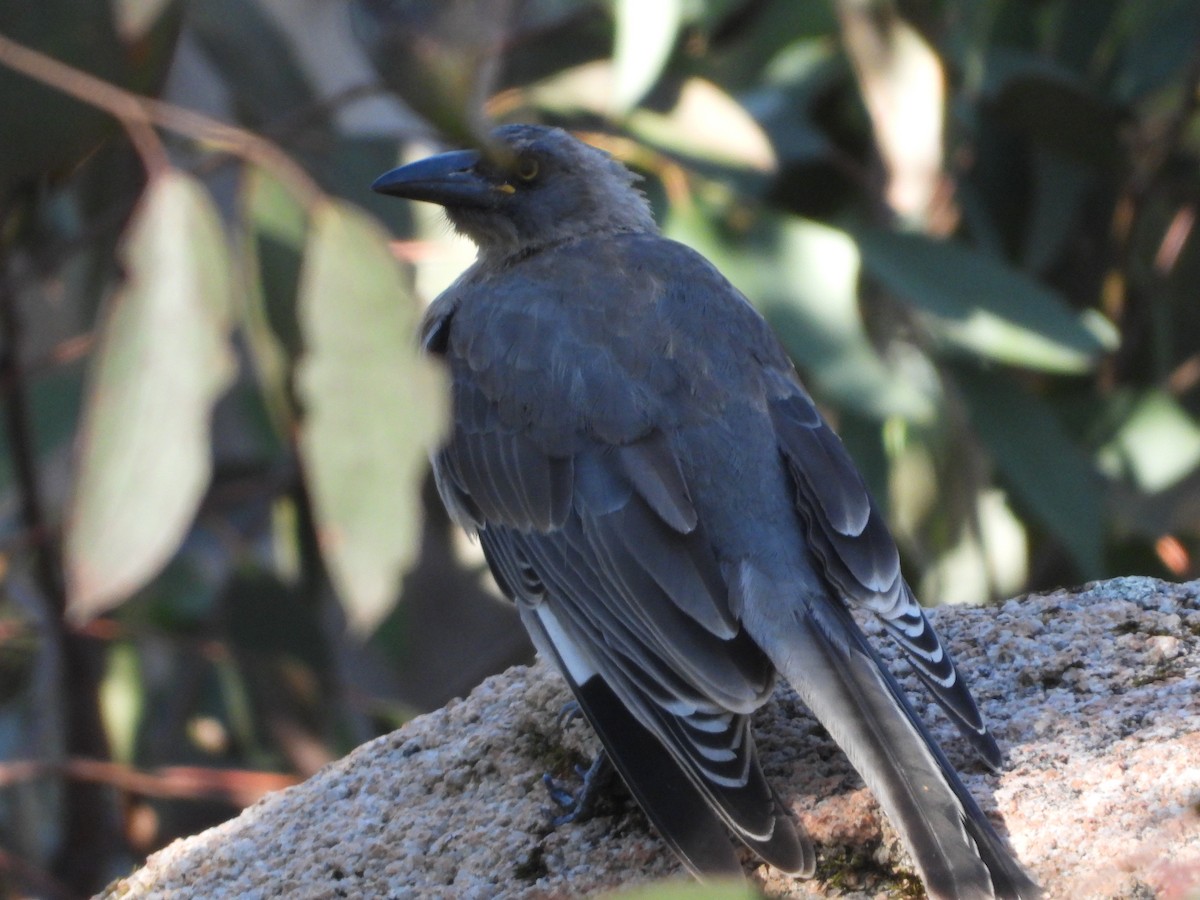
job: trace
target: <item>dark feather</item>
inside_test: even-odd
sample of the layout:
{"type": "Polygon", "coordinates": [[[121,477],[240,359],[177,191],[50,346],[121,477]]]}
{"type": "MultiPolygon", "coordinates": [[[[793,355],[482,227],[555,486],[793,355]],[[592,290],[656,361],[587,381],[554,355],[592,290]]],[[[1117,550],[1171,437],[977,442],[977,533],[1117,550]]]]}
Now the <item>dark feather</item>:
{"type": "MultiPolygon", "coordinates": [[[[723,819],[714,814],[714,806],[708,795],[698,790],[660,740],[638,722],[602,678],[592,677],[578,684],[559,657],[558,666],[567,676],[567,681],[615,767],[654,826],[690,870],[700,876],[733,877],[741,875],[741,866],[729,841],[723,819]]],[[[775,818],[775,831],[768,839],[755,841],[752,848],[764,859],[784,871],[810,875],[816,866],[811,842],[799,836],[782,813],[775,818]]],[[[555,646],[534,614],[527,613],[524,617],[531,632],[541,635],[539,645],[555,646]]]]}
{"type": "Polygon", "coordinates": [[[687,534],[697,526],[697,515],[676,459],[661,432],[655,431],[642,440],[617,448],[622,471],[663,521],[673,529],[687,534]]]}
{"type": "Polygon", "coordinates": [[[775,383],[788,393],[771,401],[770,412],[797,494],[797,506],[806,525],[810,548],[837,594],[874,612],[913,665],[923,683],[984,761],[994,768],[1000,765],[1003,757],[956,666],[903,579],[895,544],[866,487],[837,436],[829,429],[797,382],[778,378],[775,383]]]}
{"type": "MultiPolygon", "coordinates": [[[[812,856],[779,806],[759,768],[746,714],[764,701],[771,687],[770,666],[754,645],[724,618],[715,630],[689,614],[696,609],[719,611],[725,588],[704,537],[697,529],[685,535],[673,529],[628,479],[616,453],[594,451],[575,460],[574,507],[559,529],[551,532],[530,532],[493,522],[480,529],[481,543],[503,589],[521,604],[525,621],[549,611],[575,651],[585,656],[601,677],[604,690],[619,699],[620,718],[630,718],[652,736],[660,750],[731,830],[761,855],[790,870],[810,870],[812,856]]],[[[627,781],[647,778],[631,753],[644,751],[639,742],[605,740],[606,748],[627,781]]],[[[614,715],[587,709],[602,738],[618,726],[597,722],[592,716],[614,715]]],[[[681,847],[693,839],[674,833],[667,838],[681,847]]],[[[678,827],[658,813],[660,830],[678,827]]],[[[630,785],[637,793],[651,790],[646,784],[630,785]]],[[[627,735],[628,721],[619,727],[627,735]]]]}
{"type": "Polygon", "coordinates": [[[890,818],[906,836],[929,895],[941,898],[1033,898],[1041,895],[1038,887],[1011,857],[951,765],[919,719],[899,686],[842,605],[829,603],[818,610],[797,613],[798,635],[808,660],[803,676],[792,680],[806,703],[823,720],[875,793],[890,818]]]}

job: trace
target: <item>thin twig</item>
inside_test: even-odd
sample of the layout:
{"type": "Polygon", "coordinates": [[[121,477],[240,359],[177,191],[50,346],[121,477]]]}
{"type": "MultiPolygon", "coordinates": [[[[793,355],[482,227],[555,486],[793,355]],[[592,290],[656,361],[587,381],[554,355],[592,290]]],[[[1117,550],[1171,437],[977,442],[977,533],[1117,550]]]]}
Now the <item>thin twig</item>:
{"type": "Polygon", "coordinates": [[[1174,368],[1166,380],[1165,385],[1167,390],[1177,397],[1181,397],[1200,385],[1200,354],[1193,354],[1182,361],[1174,368]]]}
{"type": "Polygon", "coordinates": [[[146,797],[199,801],[223,801],[239,807],[249,806],[267,793],[295,785],[302,779],[295,775],[251,770],[180,766],[163,767],[153,771],[140,770],[119,763],[85,758],[70,758],[59,763],[40,760],[17,760],[0,764],[0,787],[7,788],[14,785],[53,776],[89,783],[111,786],[126,792],[146,797]]]}
{"type": "Polygon", "coordinates": [[[149,126],[153,124],[215,146],[219,149],[270,169],[293,190],[305,208],[311,208],[324,197],[324,193],[305,170],[275,144],[250,131],[233,126],[192,110],[133,93],[4,36],[0,34],[0,63],[112,115],[125,126],[151,173],[155,172],[154,150],[149,148],[147,132],[159,143],[149,126]]]}
{"type": "Polygon", "coordinates": [[[164,147],[151,126],[151,122],[135,95],[120,92],[102,80],[10,39],[0,33],[0,62],[19,72],[81,100],[111,113],[125,129],[149,176],[164,172],[169,166],[169,160],[164,147]]]}

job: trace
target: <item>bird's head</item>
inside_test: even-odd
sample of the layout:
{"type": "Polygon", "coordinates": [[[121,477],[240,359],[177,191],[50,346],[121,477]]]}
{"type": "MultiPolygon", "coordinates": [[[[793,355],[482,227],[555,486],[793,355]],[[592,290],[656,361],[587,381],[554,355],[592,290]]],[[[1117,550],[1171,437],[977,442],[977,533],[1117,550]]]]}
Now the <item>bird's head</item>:
{"type": "Polygon", "coordinates": [[[638,177],[606,153],[577,140],[559,128],[522,124],[501,126],[492,134],[499,151],[486,155],[472,150],[451,151],[403,166],[380,176],[371,187],[378,193],[441,204],[455,228],[472,240],[486,257],[503,258],[591,234],[652,231],[656,228],[646,197],[634,186],[638,177]]]}

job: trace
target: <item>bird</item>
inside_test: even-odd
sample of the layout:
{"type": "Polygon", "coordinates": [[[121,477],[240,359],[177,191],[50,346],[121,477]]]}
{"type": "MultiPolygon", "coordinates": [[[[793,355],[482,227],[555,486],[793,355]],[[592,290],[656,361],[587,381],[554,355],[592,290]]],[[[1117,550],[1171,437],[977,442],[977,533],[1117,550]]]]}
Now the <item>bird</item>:
{"type": "Polygon", "coordinates": [[[897,546],[846,449],[823,418],[778,339],[750,302],[703,255],[661,235],[637,175],[609,154],[556,127],[519,123],[497,126],[481,149],[450,150],[381,174],[371,187],[381,194],[441,205],[452,226],[476,245],[476,260],[430,304],[420,327],[421,346],[448,369],[452,410],[451,434],[432,455],[435,485],[451,517],[479,539],[489,568],[539,650],[562,674],[607,756],[658,833],[695,877],[743,876],[731,834],[766,863],[803,878],[815,872],[815,847],[763,774],[750,716],[770,699],[778,676],[786,680],[849,758],[904,841],[931,898],[1031,898],[1041,891],[995,831],[854,617],[873,614],[977,754],[994,770],[1003,758],[954,662],[903,578],[897,546]]]}

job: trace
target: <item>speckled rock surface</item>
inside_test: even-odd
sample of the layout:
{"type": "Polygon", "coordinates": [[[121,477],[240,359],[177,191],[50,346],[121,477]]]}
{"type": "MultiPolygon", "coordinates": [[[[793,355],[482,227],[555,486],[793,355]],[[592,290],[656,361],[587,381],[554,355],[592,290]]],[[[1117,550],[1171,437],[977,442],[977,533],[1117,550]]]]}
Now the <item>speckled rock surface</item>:
{"type": "MultiPolygon", "coordinates": [[[[620,787],[614,786],[592,820],[551,830],[541,774],[548,769],[564,776],[596,748],[584,724],[555,725],[567,691],[544,665],[492,677],[469,696],[354,751],[297,787],[271,795],[228,823],[172,845],[152,857],[144,868],[110,886],[104,898],[578,897],[657,878],[682,877],[680,869],[620,787]]],[[[1200,898],[1200,582],[1175,586],[1144,578],[1124,578],[1075,590],[1011,600],[998,609],[944,608],[933,612],[1009,758],[1005,773],[994,777],[970,760],[948,724],[919,690],[913,694],[970,788],[1053,898],[1200,898]]],[[[790,693],[782,688],[757,718],[764,767],[819,846],[818,878],[803,882],[748,862],[748,876],[770,895],[793,898],[834,896],[875,897],[915,885],[894,835],[843,757],[790,693]]]]}

